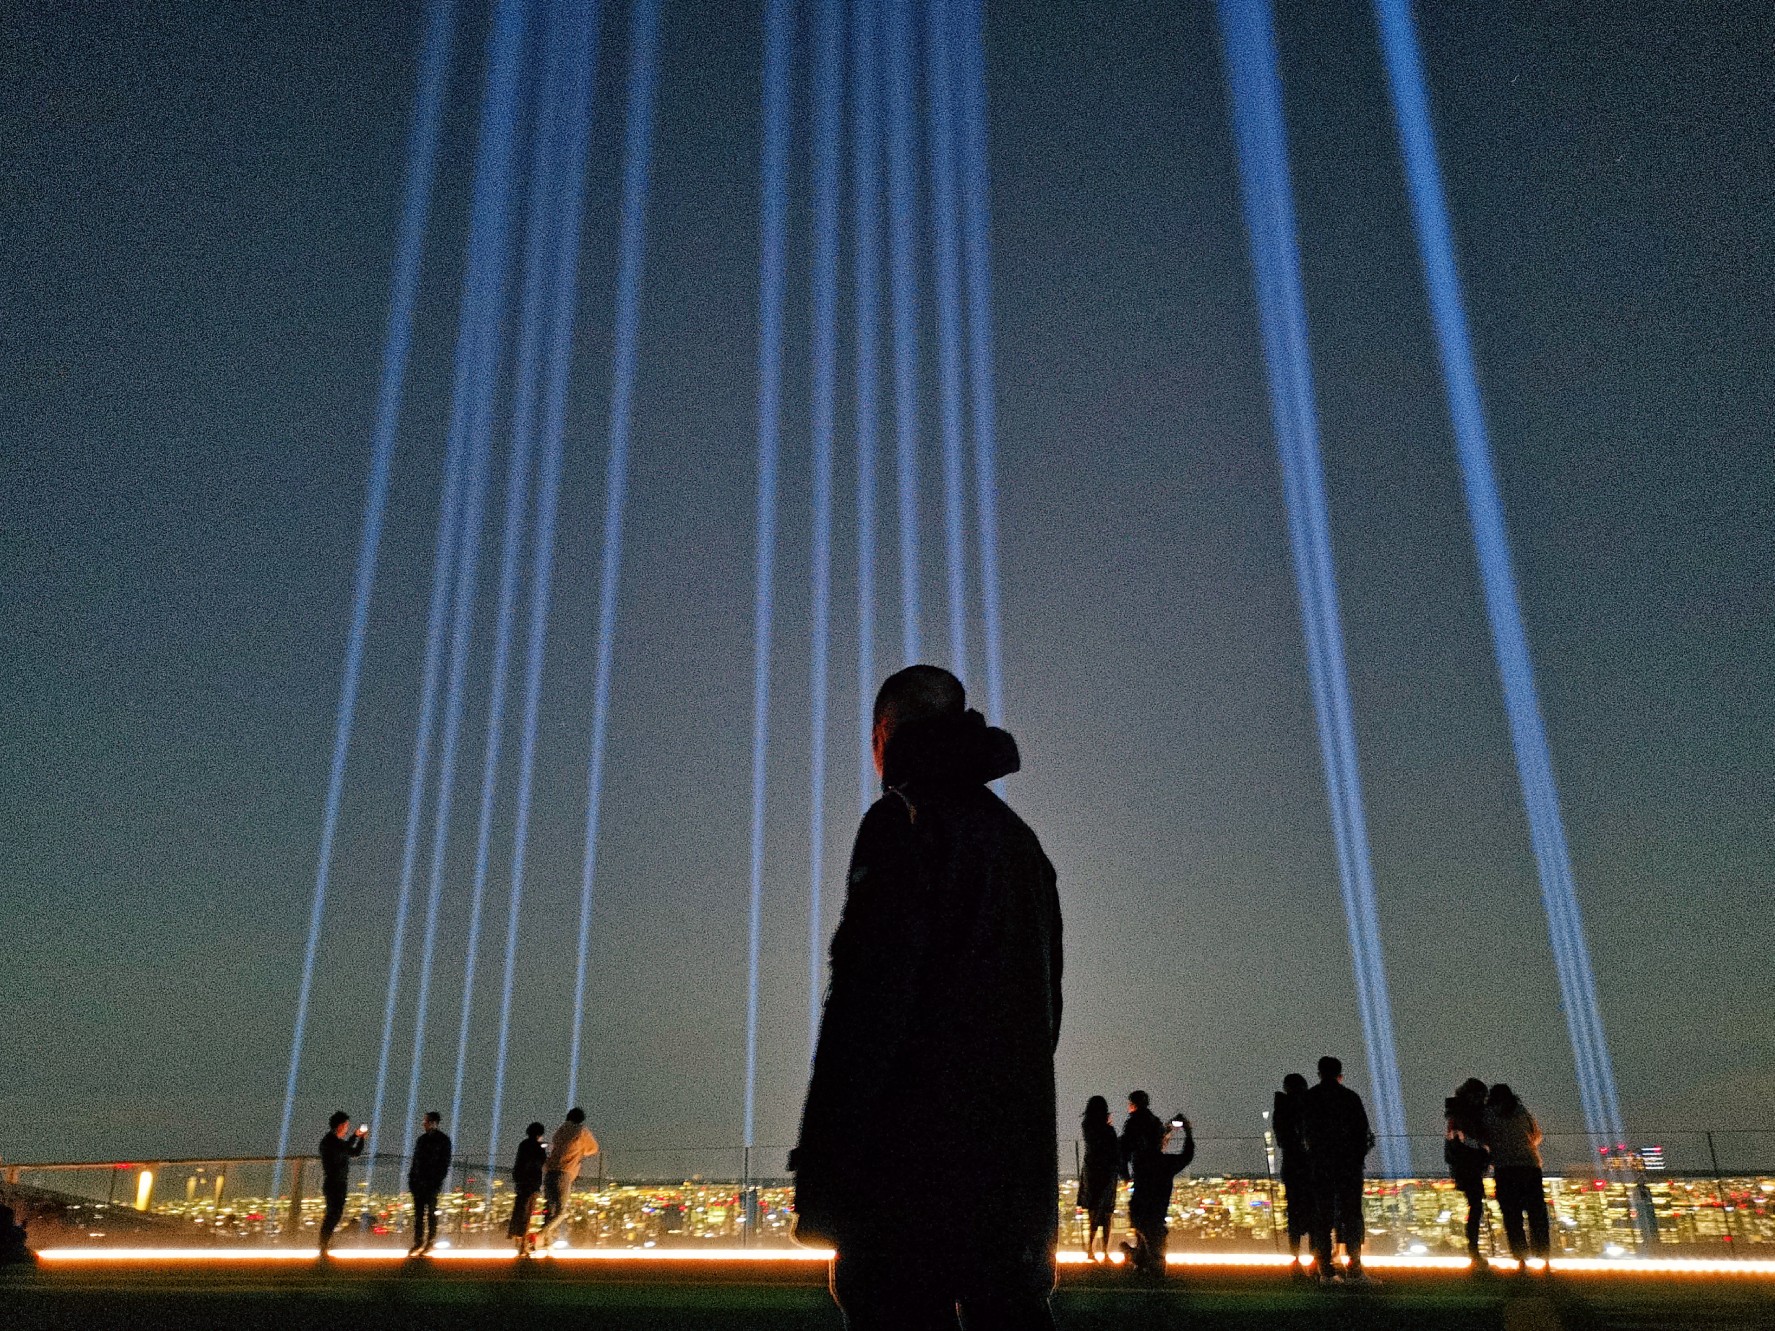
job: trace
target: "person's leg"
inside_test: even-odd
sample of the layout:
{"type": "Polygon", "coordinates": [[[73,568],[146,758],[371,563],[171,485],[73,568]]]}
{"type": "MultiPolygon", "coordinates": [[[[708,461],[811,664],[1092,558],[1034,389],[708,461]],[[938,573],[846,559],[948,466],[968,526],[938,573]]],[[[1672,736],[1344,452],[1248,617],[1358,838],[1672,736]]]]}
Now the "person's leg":
{"type": "Polygon", "coordinates": [[[1502,1217],[1512,1258],[1520,1263],[1528,1253],[1524,1224],[1526,1210],[1521,1182],[1518,1172],[1513,1166],[1496,1170],[1497,1200],[1502,1217]]]}
{"type": "Polygon", "coordinates": [[[830,1291],[843,1316],[847,1331],[954,1331],[959,1326],[953,1293],[944,1279],[933,1279],[927,1262],[870,1254],[838,1254],[831,1263],[830,1291]]]}
{"type": "Polygon", "coordinates": [[[347,1193],[342,1189],[324,1189],[325,1206],[319,1233],[319,1249],[324,1254],[328,1250],[334,1233],[342,1217],[347,1193]]]}
{"type": "Polygon", "coordinates": [[[1349,1269],[1353,1274],[1361,1271],[1365,1231],[1363,1211],[1363,1180],[1359,1172],[1352,1176],[1346,1175],[1341,1183],[1337,1206],[1338,1236],[1346,1250],[1350,1264],[1349,1269]]]}
{"type": "Polygon", "coordinates": [[[1032,1262],[1016,1258],[986,1259],[960,1274],[956,1301],[962,1327],[969,1331],[1053,1331],[1054,1323],[1050,1305],[1057,1275],[1051,1260],[1032,1262]]]}
{"type": "Polygon", "coordinates": [[[425,1231],[422,1250],[429,1251],[435,1243],[438,1235],[438,1217],[439,1195],[438,1191],[428,1191],[424,1197],[425,1231]]]}
{"type": "Polygon", "coordinates": [[[558,1230],[565,1219],[570,1188],[562,1174],[550,1171],[545,1176],[544,1184],[545,1196],[545,1209],[544,1220],[538,1238],[538,1245],[546,1248],[551,1245],[558,1230]]]}
{"type": "Polygon", "coordinates": [[[1550,1221],[1543,1184],[1544,1178],[1541,1169],[1526,1170],[1523,1202],[1526,1212],[1530,1252],[1535,1256],[1545,1259],[1550,1258],[1550,1221]]]}
{"type": "Polygon", "coordinates": [[[1481,1260],[1479,1237],[1484,1216],[1484,1191],[1482,1178],[1464,1177],[1456,1181],[1465,1199],[1467,1207],[1465,1230],[1468,1254],[1476,1262],[1481,1260]]]}
{"type": "Polygon", "coordinates": [[[1330,1279],[1336,1271],[1332,1261],[1332,1233],[1335,1190],[1330,1176],[1314,1178],[1312,1190],[1311,1225],[1311,1242],[1317,1276],[1321,1279],[1330,1279]]]}

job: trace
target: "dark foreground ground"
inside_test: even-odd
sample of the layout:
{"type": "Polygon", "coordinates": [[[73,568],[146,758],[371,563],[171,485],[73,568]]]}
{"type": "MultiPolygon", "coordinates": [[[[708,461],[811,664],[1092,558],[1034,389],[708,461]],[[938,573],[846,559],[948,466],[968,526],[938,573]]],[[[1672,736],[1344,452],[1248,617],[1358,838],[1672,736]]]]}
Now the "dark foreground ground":
{"type": "MultiPolygon", "coordinates": [[[[545,1264],[495,1272],[440,1263],[428,1267],[338,1266],[323,1272],[307,1266],[46,1266],[35,1271],[0,1271],[0,1328],[113,1328],[142,1331],[230,1328],[236,1331],[504,1331],[515,1328],[769,1328],[775,1331],[835,1331],[841,1325],[824,1288],[823,1268],[757,1269],[545,1264]]],[[[1054,1305],[1063,1331],[1131,1331],[1208,1327],[1255,1331],[1406,1331],[1554,1331],[1683,1331],[1687,1328],[1775,1330],[1775,1281],[1738,1278],[1562,1277],[1548,1282],[1426,1274],[1399,1275],[1362,1292],[1294,1288],[1278,1273],[1189,1273],[1154,1288],[1109,1272],[1067,1269],[1054,1305]]]]}

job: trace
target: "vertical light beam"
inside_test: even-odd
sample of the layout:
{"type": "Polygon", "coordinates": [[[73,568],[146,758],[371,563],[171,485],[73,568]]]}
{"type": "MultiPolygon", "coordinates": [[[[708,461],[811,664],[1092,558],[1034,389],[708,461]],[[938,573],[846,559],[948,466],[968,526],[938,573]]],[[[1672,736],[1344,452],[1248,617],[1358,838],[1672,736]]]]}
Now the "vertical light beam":
{"type": "Polygon", "coordinates": [[[754,703],[752,769],[752,811],[747,948],[747,982],[744,1111],[744,1146],[754,1146],[760,941],[771,643],[772,639],[780,426],[789,138],[789,85],[794,16],[792,0],[769,0],[765,12],[761,224],[757,520],[754,625],[754,703]]]}
{"type": "Polygon", "coordinates": [[[492,449],[492,423],[503,356],[503,326],[509,282],[514,194],[512,182],[526,92],[522,79],[530,0],[500,0],[493,15],[494,51],[490,66],[488,118],[483,121],[492,161],[487,195],[477,197],[476,231],[484,237],[484,248],[472,258],[468,279],[476,285],[476,300],[465,304],[461,320],[470,327],[474,350],[468,369],[468,469],[459,536],[448,677],[435,804],[427,903],[415,997],[414,1030],[405,1123],[416,1122],[427,1034],[431,980],[444,881],[477,588],[486,492],[492,449]]]}
{"type": "Polygon", "coordinates": [[[995,400],[991,303],[990,186],[983,0],[956,0],[954,6],[961,121],[963,236],[966,271],[969,378],[988,718],[995,725],[1006,720],[1002,655],[995,400]]]}
{"type": "Polygon", "coordinates": [[[569,73],[564,88],[558,156],[549,170],[559,189],[551,209],[557,231],[547,244],[555,266],[549,291],[547,369],[541,436],[542,451],[533,545],[523,715],[487,1160],[498,1159],[517,956],[517,941],[533,801],[535,761],[558,522],[559,495],[563,470],[566,407],[572,360],[572,339],[576,312],[586,173],[599,42],[600,0],[571,0],[568,6],[569,73]]]}
{"type": "Polygon", "coordinates": [[[957,103],[955,49],[956,24],[953,0],[926,0],[925,55],[928,136],[931,171],[939,378],[950,669],[965,682],[967,675],[966,527],[964,497],[962,297],[958,171],[957,103]]]}
{"type": "Polygon", "coordinates": [[[393,286],[372,438],[372,452],[329,779],[324,805],[316,873],[277,1149],[273,1195],[281,1188],[282,1161],[287,1151],[321,927],[329,884],[348,754],[360,684],[370,602],[384,522],[396,436],[411,349],[415,305],[436,170],[442,106],[452,57],[455,16],[454,0],[433,0],[426,6],[416,108],[407,151],[407,182],[395,253],[393,286]]]}
{"type": "Polygon", "coordinates": [[[814,98],[813,193],[814,210],[812,392],[811,428],[813,488],[810,723],[809,910],[808,924],[809,1060],[817,1040],[823,985],[822,875],[824,870],[826,777],[828,737],[833,491],[834,404],[837,374],[837,322],[841,135],[844,37],[843,0],[819,0],[815,18],[813,78],[814,98]]]}
{"type": "Polygon", "coordinates": [[[876,687],[875,624],[877,541],[876,457],[878,448],[880,211],[879,168],[881,151],[878,103],[881,80],[878,51],[880,0],[854,0],[852,44],[853,125],[851,162],[854,215],[855,417],[857,488],[857,555],[859,793],[861,810],[866,812],[877,792],[872,753],[873,696],[876,687]]]}
{"type": "Polygon", "coordinates": [[[552,271],[553,217],[558,191],[555,175],[562,106],[568,8],[564,0],[553,0],[542,45],[543,78],[538,99],[527,192],[522,290],[520,306],[494,634],[470,903],[449,1122],[454,1133],[462,1130],[461,1115],[484,904],[505,725],[512,633],[516,612],[522,541],[536,437],[542,339],[552,271]]]}
{"type": "Polygon", "coordinates": [[[1625,1135],[1611,1059],[1603,1027],[1546,734],[1530,657],[1455,256],[1451,222],[1434,139],[1418,35],[1407,0],[1376,0],[1375,8],[1421,262],[1438,341],[1468,509],[1516,759],[1590,1135],[1598,1150],[1621,1146],[1625,1135]]]}
{"type": "Polygon", "coordinates": [[[576,1101],[582,1048],[590,923],[592,917],[620,565],[637,364],[640,294],[644,262],[645,229],[656,95],[660,14],[660,0],[635,0],[631,18],[630,55],[615,309],[612,394],[610,407],[597,657],[596,662],[573,1013],[567,1084],[568,1104],[576,1101]]]}
{"type": "Polygon", "coordinates": [[[919,306],[915,250],[917,241],[917,155],[915,125],[916,86],[914,0],[887,0],[888,173],[891,250],[891,280],[903,666],[922,660],[919,574],[919,523],[917,482],[919,306]]]}
{"type": "Polygon", "coordinates": [[[1221,0],[1220,10],[1245,215],[1257,284],[1259,322],[1265,354],[1312,691],[1331,815],[1384,1170],[1396,1177],[1408,1171],[1403,1102],[1399,1086],[1391,1007],[1380,940],[1330,541],[1293,203],[1272,20],[1268,0],[1221,0]]]}

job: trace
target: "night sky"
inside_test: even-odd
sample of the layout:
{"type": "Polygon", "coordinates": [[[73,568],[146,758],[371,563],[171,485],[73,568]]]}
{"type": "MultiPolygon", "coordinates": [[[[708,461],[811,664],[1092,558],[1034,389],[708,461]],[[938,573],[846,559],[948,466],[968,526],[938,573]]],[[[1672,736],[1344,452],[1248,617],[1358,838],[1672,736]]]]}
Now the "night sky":
{"type": "MultiPolygon", "coordinates": [[[[417,6],[24,3],[0,26],[0,1154],[16,1160],[261,1153],[275,1145],[350,599],[417,51],[417,6]]],[[[1339,1051],[1366,1087],[1211,5],[993,4],[988,21],[1008,724],[1025,754],[1007,797],[1044,838],[1067,911],[1066,1022],[1059,1052],[1060,1105],[1144,1086],[1208,1137],[1250,1135],[1285,1072],[1339,1051]]],[[[1502,490],[1623,1107],[1636,1140],[1692,1128],[1775,1128],[1775,151],[1768,130],[1775,20],[1765,4],[1418,6],[1434,107],[1502,490]]],[[[1414,1129],[1440,1132],[1440,1098],[1468,1074],[1510,1080],[1551,1131],[1583,1126],[1369,9],[1353,0],[1282,5],[1278,17],[1341,603],[1408,1110],[1414,1129]]],[[[754,5],[668,0],[582,1102],[619,1155],[740,1141],[752,665],[761,16],[754,5]]],[[[369,1112],[417,686],[480,69],[480,31],[464,32],[295,1135],[313,1140],[327,1111],[369,1112]]],[[[607,413],[624,17],[606,30],[508,1121],[556,1120],[564,1106],[607,413]]],[[[798,96],[778,649],[775,657],[758,1140],[792,1141],[806,1069],[808,467],[806,89],[798,96]]],[[[857,799],[848,228],[842,348],[828,899],[836,905],[857,799]]],[[[488,657],[482,632],[459,804],[425,1100],[447,1104],[488,657]]],[[[489,929],[463,1138],[482,1151],[502,925],[489,929]]],[[[927,358],[924,444],[927,643],[942,641],[941,515],[927,358]]],[[[898,643],[885,452],[881,640],[898,643]]]]}

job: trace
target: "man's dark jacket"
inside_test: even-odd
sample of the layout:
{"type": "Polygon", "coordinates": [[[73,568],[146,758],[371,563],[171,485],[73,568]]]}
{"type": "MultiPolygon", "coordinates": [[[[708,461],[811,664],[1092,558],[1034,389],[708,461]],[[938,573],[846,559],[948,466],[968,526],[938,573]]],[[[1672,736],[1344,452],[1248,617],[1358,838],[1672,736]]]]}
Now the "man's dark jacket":
{"type": "Polygon", "coordinates": [[[514,1189],[521,1192],[537,1192],[543,1185],[547,1148],[542,1142],[527,1136],[518,1146],[514,1163],[511,1171],[514,1189]]]}
{"type": "Polygon", "coordinates": [[[440,1191],[448,1176],[452,1155],[452,1140],[441,1129],[431,1128],[423,1132],[417,1140],[409,1168],[408,1181],[410,1190],[417,1193],[435,1193],[440,1191]]]}
{"type": "Polygon", "coordinates": [[[884,752],[884,794],[865,815],[855,843],[842,919],[831,946],[830,978],[794,1168],[799,1237],[850,1251],[947,1253],[991,1261],[1049,1260],[1056,1243],[1058,1193],[1054,1056],[1061,1021],[1061,922],[1054,871],[1034,834],[986,785],[1019,767],[1014,740],[972,713],[902,726],[884,752]]]}
{"type": "Polygon", "coordinates": [[[322,1167],[324,1189],[343,1193],[348,1187],[350,1161],[364,1151],[364,1137],[360,1134],[353,1134],[343,1139],[330,1131],[320,1140],[318,1151],[322,1167]]]}
{"type": "Polygon", "coordinates": [[[1305,1093],[1303,1109],[1302,1128],[1308,1151],[1309,1164],[1315,1174],[1335,1175],[1361,1175],[1365,1157],[1374,1141],[1363,1101],[1356,1092],[1338,1082],[1320,1082],[1305,1093]]]}

